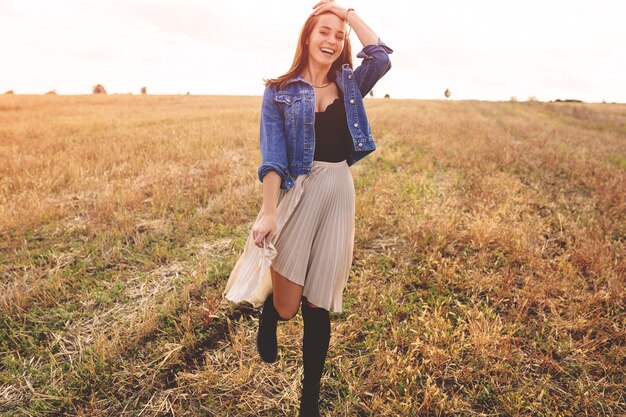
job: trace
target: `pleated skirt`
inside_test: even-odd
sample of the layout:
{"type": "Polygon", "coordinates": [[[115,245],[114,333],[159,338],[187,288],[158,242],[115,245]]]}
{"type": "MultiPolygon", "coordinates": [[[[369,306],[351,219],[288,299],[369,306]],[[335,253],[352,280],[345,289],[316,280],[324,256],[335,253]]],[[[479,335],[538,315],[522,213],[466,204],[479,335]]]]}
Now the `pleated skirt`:
{"type": "MultiPolygon", "coordinates": [[[[248,301],[255,307],[260,307],[272,290],[270,267],[291,281],[303,287],[303,295],[309,302],[333,312],[342,312],[343,292],[348,280],[353,257],[355,222],[355,194],[353,178],[346,160],[339,162],[313,161],[311,172],[296,177],[294,186],[287,190],[279,189],[276,233],[270,242],[262,248],[256,246],[250,229],[244,250],[232,270],[224,291],[225,298],[234,302],[248,301]]],[[[263,218],[259,212],[255,224],[263,218]]]]}

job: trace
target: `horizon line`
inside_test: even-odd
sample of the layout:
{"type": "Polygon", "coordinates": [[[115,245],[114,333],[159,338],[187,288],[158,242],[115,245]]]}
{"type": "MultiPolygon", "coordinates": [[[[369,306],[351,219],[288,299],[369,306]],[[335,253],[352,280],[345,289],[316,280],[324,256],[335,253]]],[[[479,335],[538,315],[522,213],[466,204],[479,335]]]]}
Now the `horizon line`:
{"type": "MultiPolygon", "coordinates": [[[[401,97],[397,98],[391,97],[377,97],[368,95],[363,99],[369,99],[382,100],[389,99],[394,100],[439,101],[474,101],[497,102],[536,102],[549,103],[553,102],[568,103],[595,104],[626,104],[625,102],[601,100],[603,101],[588,101],[570,98],[564,99],[558,98],[550,100],[541,100],[533,96],[524,100],[512,97],[508,99],[491,99],[469,98],[456,99],[454,98],[425,98],[411,97],[413,98],[401,97]]],[[[262,94],[196,94],[188,92],[182,93],[151,93],[147,94],[127,92],[123,93],[58,93],[54,90],[44,93],[16,93],[12,90],[9,90],[4,93],[0,94],[0,96],[95,96],[114,96],[118,95],[129,96],[198,96],[231,97],[262,97],[262,94]]]]}

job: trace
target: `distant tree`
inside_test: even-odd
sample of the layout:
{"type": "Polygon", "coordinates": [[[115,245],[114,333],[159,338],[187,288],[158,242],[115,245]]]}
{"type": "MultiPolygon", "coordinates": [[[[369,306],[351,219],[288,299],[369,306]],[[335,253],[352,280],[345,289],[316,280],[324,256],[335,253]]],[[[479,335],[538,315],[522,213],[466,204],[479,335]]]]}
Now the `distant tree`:
{"type": "Polygon", "coordinates": [[[141,88],[141,93],[142,95],[146,95],[147,93],[147,86],[146,88],[145,86],[141,88]]]}
{"type": "Polygon", "coordinates": [[[385,94],[384,97],[385,98],[390,98],[390,95],[389,94],[385,94]]]}
{"type": "Polygon", "coordinates": [[[54,90],[50,90],[52,91],[48,91],[45,95],[57,95],[57,92],[54,90]]]}
{"type": "Polygon", "coordinates": [[[13,90],[9,90],[4,93],[6,95],[13,95],[14,93],[14,91],[13,90]]]}
{"type": "Polygon", "coordinates": [[[189,90],[186,94],[186,95],[190,95],[190,94],[189,90]]]}
{"type": "Polygon", "coordinates": [[[370,98],[371,97],[374,97],[374,93],[372,89],[369,93],[370,98]]]}
{"type": "Polygon", "coordinates": [[[447,100],[451,95],[451,93],[449,89],[447,87],[444,93],[444,95],[446,98],[447,100]]]}
{"type": "Polygon", "coordinates": [[[527,100],[529,102],[537,102],[539,101],[536,96],[529,96],[527,100]]]}
{"type": "Polygon", "coordinates": [[[511,96],[510,101],[513,102],[517,102],[518,100],[516,96],[511,96]]]}
{"type": "Polygon", "coordinates": [[[92,87],[92,94],[107,94],[107,93],[103,85],[102,84],[98,84],[92,87]]]}

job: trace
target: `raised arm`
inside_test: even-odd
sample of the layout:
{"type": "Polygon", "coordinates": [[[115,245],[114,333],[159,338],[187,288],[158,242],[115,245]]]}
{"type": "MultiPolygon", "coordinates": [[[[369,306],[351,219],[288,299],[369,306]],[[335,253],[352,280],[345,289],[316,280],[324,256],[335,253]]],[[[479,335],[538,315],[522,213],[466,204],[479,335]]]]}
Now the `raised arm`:
{"type": "Polygon", "coordinates": [[[357,57],[363,59],[362,63],[354,70],[355,78],[358,84],[361,95],[364,98],[371,90],[380,78],[388,72],[391,67],[391,62],[388,55],[394,51],[384,43],[378,36],[361,18],[355,10],[349,9],[339,5],[333,0],[323,0],[313,6],[315,14],[330,11],[346,21],[354,30],[363,46],[362,50],[358,52],[357,57]]]}
{"type": "Polygon", "coordinates": [[[337,15],[349,24],[357,35],[360,41],[363,46],[378,44],[378,35],[362,20],[354,9],[348,9],[338,4],[333,0],[322,0],[313,6],[314,14],[317,14],[329,11],[337,15]]]}

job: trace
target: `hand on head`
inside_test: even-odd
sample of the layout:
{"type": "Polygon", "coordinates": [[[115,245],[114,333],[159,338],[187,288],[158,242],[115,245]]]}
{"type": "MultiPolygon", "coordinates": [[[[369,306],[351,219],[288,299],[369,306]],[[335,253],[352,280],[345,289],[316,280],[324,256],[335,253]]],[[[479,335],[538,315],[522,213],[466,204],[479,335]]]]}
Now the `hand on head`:
{"type": "Polygon", "coordinates": [[[318,14],[330,11],[336,15],[344,21],[348,12],[347,8],[344,7],[338,4],[333,0],[322,0],[313,6],[313,14],[318,14]]]}

